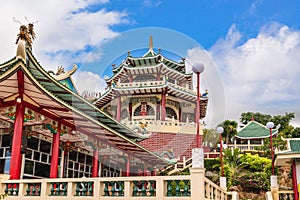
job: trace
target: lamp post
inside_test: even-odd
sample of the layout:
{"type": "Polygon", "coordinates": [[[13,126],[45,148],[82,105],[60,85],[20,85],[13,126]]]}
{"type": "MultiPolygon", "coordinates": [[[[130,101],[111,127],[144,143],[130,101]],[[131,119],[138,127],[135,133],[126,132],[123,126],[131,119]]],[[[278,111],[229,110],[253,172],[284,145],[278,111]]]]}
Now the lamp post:
{"type": "Polygon", "coordinates": [[[222,151],[222,133],[224,132],[224,128],[223,127],[219,127],[218,126],[217,131],[220,135],[220,160],[221,170],[220,183],[220,187],[226,190],[227,189],[226,178],[224,175],[224,168],[223,164],[222,151]]]}
{"type": "Polygon", "coordinates": [[[219,127],[218,126],[217,131],[220,135],[220,158],[221,172],[221,176],[224,177],[224,169],[223,165],[222,152],[222,135],[224,131],[224,128],[223,127],[219,127]]]}
{"type": "Polygon", "coordinates": [[[272,130],[274,126],[274,123],[272,122],[267,122],[266,126],[270,131],[270,145],[271,153],[271,157],[272,161],[271,159],[272,165],[272,175],[274,175],[274,160],[273,162],[274,158],[274,153],[272,143],[272,130]]]}
{"type": "Polygon", "coordinates": [[[204,65],[200,63],[196,63],[198,64],[193,65],[192,70],[197,76],[197,94],[196,111],[196,120],[197,128],[196,143],[196,147],[199,148],[202,142],[202,138],[200,138],[199,130],[200,124],[199,125],[200,115],[200,72],[201,74],[204,70],[204,65]]]}

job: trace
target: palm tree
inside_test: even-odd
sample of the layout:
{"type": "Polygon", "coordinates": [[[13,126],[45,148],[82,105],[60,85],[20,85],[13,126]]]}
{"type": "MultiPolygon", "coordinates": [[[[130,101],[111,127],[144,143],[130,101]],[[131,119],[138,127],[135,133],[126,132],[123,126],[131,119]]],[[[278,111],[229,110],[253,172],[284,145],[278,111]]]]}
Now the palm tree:
{"type": "Polygon", "coordinates": [[[235,180],[236,180],[236,178],[243,169],[244,167],[243,159],[244,154],[241,154],[240,150],[236,148],[237,149],[226,149],[223,151],[224,155],[224,164],[228,166],[228,167],[232,173],[232,179],[235,180]]]}
{"type": "Polygon", "coordinates": [[[227,145],[228,143],[230,138],[237,134],[237,125],[238,125],[236,121],[226,120],[223,122],[218,126],[222,126],[224,128],[224,132],[223,132],[222,136],[226,138],[225,141],[227,145]]]}

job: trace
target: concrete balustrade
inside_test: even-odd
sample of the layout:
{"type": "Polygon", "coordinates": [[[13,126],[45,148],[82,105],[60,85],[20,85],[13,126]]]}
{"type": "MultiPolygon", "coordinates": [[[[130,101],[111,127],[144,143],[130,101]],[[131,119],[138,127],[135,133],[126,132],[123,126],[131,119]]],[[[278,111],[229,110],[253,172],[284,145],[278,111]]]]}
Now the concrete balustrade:
{"type": "Polygon", "coordinates": [[[49,179],[34,179],[12,180],[2,180],[1,185],[0,192],[8,194],[6,198],[8,200],[33,199],[51,199],[55,200],[62,199],[91,199],[104,200],[113,199],[128,200],[132,199],[137,200],[157,200],[193,200],[206,199],[225,200],[227,196],[226,191],[222,189],[204,176],[205,170],[202,168],[193,168],[191,171],[191,175],[181,176],[159,176],[137,177],[125,177],[103,178],[79,178],[49,179]]]}
{"type": "Polygon", "coordinates": [[[134,121],[123,120],[120,122],[131,128],[133,128],[140,125],[138,124],[141,122],[147,124],[147,131],[150,132],[156,132],[175,133],[180,133],[191,134],[195,134],[196,130],[196,124],[194,123],[190,123],[174,121],[166,121],[154,120],[144,119],[147,117],[143,117],[145,118],[138,116],[140,117],[133,117],[133,119],[134,121]]]}

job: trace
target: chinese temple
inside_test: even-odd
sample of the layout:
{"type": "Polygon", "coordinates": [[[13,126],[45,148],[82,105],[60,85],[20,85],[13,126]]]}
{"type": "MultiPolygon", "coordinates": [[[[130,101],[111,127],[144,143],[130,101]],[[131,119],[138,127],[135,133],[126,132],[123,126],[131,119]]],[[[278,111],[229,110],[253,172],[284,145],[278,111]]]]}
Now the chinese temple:
{"type": "MultiPolygon", "coordinates": [[[[196,110],[197,94],[193,89],[193,73],[187,71],[186,66],[186,62],[184,58],[177,62],[164,56],[161,49],[154,50],[152,37],[150,35],[149,47],[148,51],[143,55],[139,57],[133,57],[129,51],[127,56],[119,65],[113,64],[113,74],[110,78],[106,78],[107,87],[106,90],[94,103],[97,107],[118,121],[131,129],[144,139],[138,143],[159,155],[172,161],[176,161],[181,160],[185,157],[187,159],[191,158],[192,148],[196,147],[197,118],[200,114],[200,119],[205,118],[208,100],[207,89],[200,97],[200,113],[196,116],[196,110]]],[[[200,127],[200,133],[202,133],[201,125],[200,127]]]]}
{"type": "Polygon", "coordinates": [[[27,26],[21,25],[17,40],[17,51],[16,56],[0,65],[0,173],[10,174],[10,179],[39,178],[68,178],[91,177],[105,177],[139,175],[139,171],[151,173],[169,164],[166,160],[137,143],[145,138],[126,126],[116,120],[77,94],[71,75],[76,71],[76,64],[71,71],[65,72],[63,67],[59,67],[57,73],[45,70],[33,55],[32,44],[35,37],[32,23],[27,26]]]}

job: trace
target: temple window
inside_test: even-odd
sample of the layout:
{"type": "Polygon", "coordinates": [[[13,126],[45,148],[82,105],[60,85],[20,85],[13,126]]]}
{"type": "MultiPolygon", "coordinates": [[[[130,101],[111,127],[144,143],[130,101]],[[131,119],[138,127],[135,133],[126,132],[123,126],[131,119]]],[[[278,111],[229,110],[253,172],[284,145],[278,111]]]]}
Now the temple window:
{"type": "Polygon", "coordinates": [[[176,111],[174,109],[170,107],[166,107],[166,114],[167,118],[177,120],[178,119],[176,111]]]}
{"type": "Polygon", "coordinates": [[[134,116],[142,116],[155,115],[155,112],[153,108],[145,102],[142,102],[141,105],[136,108],[134,112],[134,116]]]}

